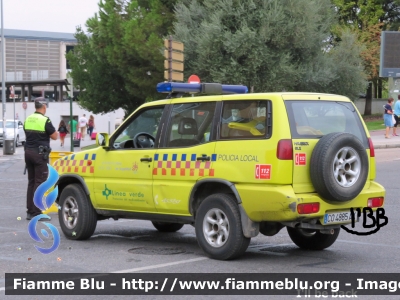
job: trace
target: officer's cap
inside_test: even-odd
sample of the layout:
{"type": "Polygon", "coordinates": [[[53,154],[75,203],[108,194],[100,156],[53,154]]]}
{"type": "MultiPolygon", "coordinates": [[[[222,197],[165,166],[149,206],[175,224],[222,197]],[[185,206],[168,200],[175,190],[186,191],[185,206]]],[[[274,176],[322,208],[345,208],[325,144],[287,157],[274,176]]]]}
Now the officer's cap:
{"type": "Polygon", "coordinates": [[[47,105],[47,102],[45,98],[43,97],[39,97],[35,99],[35,109],[39,109],[43,107],[45,105],[47,105]]]}

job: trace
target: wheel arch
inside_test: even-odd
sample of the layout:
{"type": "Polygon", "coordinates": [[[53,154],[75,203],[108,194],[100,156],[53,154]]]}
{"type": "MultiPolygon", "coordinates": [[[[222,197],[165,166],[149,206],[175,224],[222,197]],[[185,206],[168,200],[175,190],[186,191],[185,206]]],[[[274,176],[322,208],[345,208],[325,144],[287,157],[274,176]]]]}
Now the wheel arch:
{"type": "Polygon", "coordinates": [[[59,199],[60,196],[64,188],[70,184],[76,183],[80,184],[83,188],[85,192],[85,193],[89,198],[90,194],[90,193],[88,188],[84,180],[81,176],[74,174],[66,174],[60,176],[55,186],[58,186],[58,194],[56,202],[58,203],[59,199]]]}
{"type": "Polygon", "coordinates": [[[239,194],[234,184],[228,180],[220,179],[205,179],[197,182],[194,186],[191,192],[189,200],[189,212],[194,216],[196,211],[203,200],[208,196],[215,193],[224,193],[233,194],[236,199],[238,204],[242,202],[239,194]]]}
{"type": "Polygon", "coordinates": [[[249,238],[257,236],[259,232],[259,222],[254,222],[249,218],[242,205],[242,201],[240,196],[236,188],[235,184],[227,180],[221,179],[205,179],[197,182],[194,186],[191,192],[189,200],[189,211],[195,219],[196,212],[203,200],[210,195],[218,193],[223,193],[232,194],[235,198],[237,202],[241,216],[242,228],[244,236],[249,238]]]}

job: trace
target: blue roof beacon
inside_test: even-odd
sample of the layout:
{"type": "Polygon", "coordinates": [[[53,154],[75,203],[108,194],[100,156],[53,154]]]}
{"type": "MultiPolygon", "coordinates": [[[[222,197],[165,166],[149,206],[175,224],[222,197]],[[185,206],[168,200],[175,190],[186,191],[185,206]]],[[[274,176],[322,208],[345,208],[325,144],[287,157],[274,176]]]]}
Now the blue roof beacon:
{"type": "Polygon", "coordinates": [[[160,93],[188,93],[195,94],[193,93],[212,94],[241,94],[248,93],[248,89],[247,86],[239,85],[226,85],[218,83],[200,83],[196,84],[190,83],[165,82],[164,82],[157,84],[157,91],[160,93]]]}

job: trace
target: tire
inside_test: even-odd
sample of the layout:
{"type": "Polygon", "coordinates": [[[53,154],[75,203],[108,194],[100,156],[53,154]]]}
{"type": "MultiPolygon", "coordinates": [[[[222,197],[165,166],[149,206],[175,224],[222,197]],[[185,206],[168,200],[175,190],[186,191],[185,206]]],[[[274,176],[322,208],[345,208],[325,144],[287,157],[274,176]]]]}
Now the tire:
{"type": "Polygon", "coordinates": [[[163,232],[175,232],[180,230],[184,225],[185,224],[175,223],[157,222],[152,222],[153,225],[158,231],[163,232]]]}
{"type": "Polygon", "coordinates": [[[340,232],[340,228],[334,229],[334,234],[323,234],[318,230],[299,229],[297,228],[287,227],[288,234],[293,242],[300,248],[308,250],[322,250],[331,246],[336,240],[340,232]]]}
{"type": "Polygon", "coordinates": [[[64,234],[68,239],[77,240],[84,240],[90,238],[95,230],[97,223],[97,214],[81,185],[77,184],[70,184],[64,188],[61,194],[59,202],[61,208],[58,212],[60,226],[64,234]]]}
{"type": "Polygon", "coordinates": [[[362,190],[366,182],[369,170],[369,159],[365,147],[356,136],[346,133],[332,133],[322,137],[316,145],[312,153],[310,164],[310,175],[312,183],[318,194],[323,198],[327,200],[342,202],[354,199],[362,190]]]}
{"type": "Polygon", "coordinates": [[[17,148],[19,143],[19,136],[17,135],[15,142],[15,148],[17,148]]]}
{"type": "Polygon", "coordinates": [[[237,202],[233,196],[226,194],[213,194],[204,199],[196,213],[195,222],[195,228],[198,244],[207,255],[212,258],[222,260],[226,260],[233,259],[242,255],[246,250],[250,242],[250,238],[246,238],[243,234],[240,214],[237,202]],[[206,234],[208,231],[209,235],[206,234]]]}

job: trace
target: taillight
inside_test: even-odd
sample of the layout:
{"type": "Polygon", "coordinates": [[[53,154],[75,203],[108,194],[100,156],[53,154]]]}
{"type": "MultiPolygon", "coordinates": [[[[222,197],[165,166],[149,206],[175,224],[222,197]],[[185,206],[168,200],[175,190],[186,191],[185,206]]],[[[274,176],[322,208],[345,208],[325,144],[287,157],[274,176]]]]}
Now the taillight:
{"type": "Polygon", "coordinates": [[[375,155],[373,143],[371,138],[368,138],[370,151],[370,157],[375,157],[375,155]]]}
{"type": "Polygon", "coordinates": [[[293,158],[293,151],[292,140],[288,139],[283,139],[285,140],[281,140],[278,142],[277,151],[277,158],[281,160],[292,160],[293,158]]]}
{"type": "Polygon", "coordinates": [[[300,214],[310,214],[319,212],[320,207],[319,203],[305,203],[303,204],[298,204],[297,207],[297,212],[300,214]]]}
{"type": "Polygon", "coordinates": [[[379,197],[375,198],[369,198],[367,204],[368,207],[372,208],[376,207],[380,207],[383,206],[384,198],[382,197],[379,197]]]}

